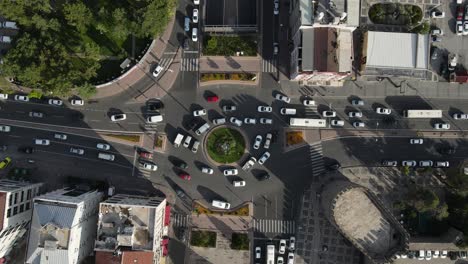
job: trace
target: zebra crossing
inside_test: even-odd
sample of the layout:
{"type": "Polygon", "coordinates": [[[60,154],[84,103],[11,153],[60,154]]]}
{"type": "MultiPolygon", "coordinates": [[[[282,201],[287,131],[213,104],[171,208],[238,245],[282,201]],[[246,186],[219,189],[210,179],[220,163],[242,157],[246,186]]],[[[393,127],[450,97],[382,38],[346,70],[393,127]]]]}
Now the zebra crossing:
{"type": "Polygon", "coordinates": [[[169,67],[173,61],[174,60],[171,56],[171,58],[162,58],[158,63],[159,67],[160,66],[164,69],[170,68],[169,67]]]}
{"type": "Polygon", "coordinates": [[[145,123],[144,127],[146,131],[159,131],[159,128],[165,128],[163,127],[167,124],[165,123],[157,123],[155,124],[145,123]]]}
{"type": "Polygon", "coordinates": [[[312,172],[315,177],[325,171],[325,168],[323,158],[323,151],[321,142],[317,142],[311,145],[310,146],[310,158],[312,166],[312,172]]]}
{"type": "Polygon", "coordinates": [[[253,228],[254,232],[268,233],[289,234],[294,234],[295,232],[295,222],[292,220],[267,219],[266,219],[254,219],[253,222],[253,228]]]}
{"type": "Polygon", "coordinates": [[[182,214],[173,213],[171,217],[171,221],[172,221],[174,227],[187,227],[189,224],[190,219],[190,215],[186,215],[182,214]]]}
{"type": "Polygon", "coordinates": [[[147,170],[143,169],[143,167],[139,162],[138,164],[138,168],[136,168],[137,172],[136,173],[137,177],[150,179],[151,177],[151,175],[152,171],[147,170]]]}
{"type": "Polygon", "coordinates": [[[277,62],[276,58],[271,58],[273,59],[266,59],[268,60],[262,59],[262,72],[274,72],[278,71],[276,69],[277,62]]]}
{"type": "Polygon", "coordinates": [[[198,71],[199,69],[199,59],[197,58],[182,58],[181,65],[180,67],[181,71],[198,71]]]}

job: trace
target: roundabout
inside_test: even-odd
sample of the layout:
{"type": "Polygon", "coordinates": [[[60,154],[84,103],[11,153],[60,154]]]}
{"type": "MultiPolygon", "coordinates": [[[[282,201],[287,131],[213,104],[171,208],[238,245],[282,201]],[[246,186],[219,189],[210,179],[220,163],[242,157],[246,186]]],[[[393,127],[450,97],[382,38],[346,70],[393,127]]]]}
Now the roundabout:
{"type": "Polygon", "coordinates": [[[245,152],[246,142],[244,137],[241,132],[235,129],[228,127],[224,126],[215,129],[210,132],[207,136],[205,142],[205,148],[207,156],[215,163],[225,164],[229,164],[234,163],[241,159],[245,152]]]}

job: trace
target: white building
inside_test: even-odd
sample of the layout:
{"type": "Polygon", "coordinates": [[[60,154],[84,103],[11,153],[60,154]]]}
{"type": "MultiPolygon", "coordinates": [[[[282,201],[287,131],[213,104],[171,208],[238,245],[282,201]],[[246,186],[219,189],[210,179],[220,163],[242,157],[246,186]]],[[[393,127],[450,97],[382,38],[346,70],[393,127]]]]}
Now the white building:
{"type": "Polygon", "coordinates": [[[77,264],[92,253],[93,249],[93,243],[96,233],[96,226],[98,215],[99,202],[103,199],[103,193],[95,190],[82,190],[75,188],[64,188],[40,196],[34,199],[33,214],[29,236],[26,263],[48,263],[77,264]]]}
{"type": "Polygon", "coordinates": [[[42,183],[36,183],[22,182],[3,179],[4,180],[0,180],[0,258],[6,258],[14,246],[15,243],[27,232],[27,228],[31,220],[32,209],[32,200],[39,192],[42,183]]]}
{"type": "Polygon", "coordinates": [[[167,235],[170,213],[170,208],[166,203],[165,197],[148,197],[118,194],[100,204],[97,236],[95,244],[96,258],[95,264],[108,263],[113,255],[119,259],[115,262],[122,263],[134,263],[136,259],[140,264],[157,264],[161,262],[162,257],[167,254],[167,245],[168,239],[162,237],[167,235]]]}

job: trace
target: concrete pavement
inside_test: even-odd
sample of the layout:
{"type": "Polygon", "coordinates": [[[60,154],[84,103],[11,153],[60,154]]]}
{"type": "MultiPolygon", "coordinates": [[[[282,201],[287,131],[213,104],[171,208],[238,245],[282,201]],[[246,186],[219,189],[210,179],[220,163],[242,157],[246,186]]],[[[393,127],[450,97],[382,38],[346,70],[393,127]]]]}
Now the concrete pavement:
{"type": "Polygon", "coordinates": [[[240,57],[232,56],[204,56],[200,58],[200,72],[261,72],[260,63],[260,57],[246,57],[238,56],[240,57]]]}

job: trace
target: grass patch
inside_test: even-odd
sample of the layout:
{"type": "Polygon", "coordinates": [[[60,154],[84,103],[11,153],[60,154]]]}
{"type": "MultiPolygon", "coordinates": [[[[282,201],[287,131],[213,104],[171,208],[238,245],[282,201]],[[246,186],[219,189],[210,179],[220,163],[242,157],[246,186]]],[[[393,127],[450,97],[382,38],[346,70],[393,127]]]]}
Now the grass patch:
{"type": "Polygon", "coordinates": [[[240,250],[249,250],[249,241],[248,234],[244,233],[232,233],[231,244],[231,249],[240,250]]]}
{"type": "Polygon", "coordinates": [[[155,140],[155,142],[154,147],[157,148],[163,148],[163,144],[165,140],[165,136],[163,135],[158,135],[155,140]]]}
{"type": "Polygon", "coordinates": [[[0,76],[0,90],[1,88],[3,93],[4,90],[11,89],[9,88],[11,84],[12,83],[8,82],[8,81],[4,76],[0,76]]]}
{"type": "Polygon", "coordinates": [[[216,239],[217,235],[216,232],[206,231],[195,230],[191,232],[191,240],[190,242],[192,246],[205,247],[209,247],[213,248],[216,247],[216,239]]]}
{"type": "Polygon", "coordinates": [[[304,141],[304,136],[302,131],[291,131],[286,133],[287,141],[287,146],[291,146],[297,144],[303,143],[304,141]]]}
{"type": "Polygon", "coordinates": [[[240,216],[249,216],[249,208],[248,204],[245,205],[241,207],[234,211],[225,211],[221,212],[213,211],[205,207],[197,202],[195,202],[194,205],[194,209],[193,211],[197,214],[217,215],[240,216]]]}
{"type": "Polygon", "coordinates": [[[415,5],[395,3],[378,3],[371,6],[369,10],[369,17],[372,22],[376,24],[397,25],[414,25],[418,23],[422,20],[423,14],[421,8],[415,5]]]}
{"type": "Polygon", "coordinates": [[[138,135],[124,135],[108,134],[104,134],[104,136],[115,138],[122,140],[125,140],[133,143],[137,143],[140,142],[140,136],[138,135]]]}
{"type": "Polygon", "coordinates": [[[207,144],[208,155],[215,161],[221,163],[231,163],[237,161],[241,158],[244,153],[245,147],[245,142],[243,137],[239,131],[229,128],[219,128],[212,131],[208,137],[207,144]]]}
{"type": "Polygon", "coordinates": [[[243,56],[257,56],[257,44],[256,37],[252,36],[211,36],[209,35],[204,38],[203,46],[203,55],[235,56],[237,52],[243,52],[243,56]]]}
{"type": "Polygon", "coordinates": [[[255,81],[254,77],[256,77],[256,74],[250,73],[202,73],[200,78],[201,82],[214,81],[218,80],[237,81],[249,81],[253,82],[255,81]]]}

